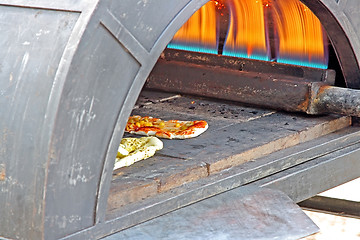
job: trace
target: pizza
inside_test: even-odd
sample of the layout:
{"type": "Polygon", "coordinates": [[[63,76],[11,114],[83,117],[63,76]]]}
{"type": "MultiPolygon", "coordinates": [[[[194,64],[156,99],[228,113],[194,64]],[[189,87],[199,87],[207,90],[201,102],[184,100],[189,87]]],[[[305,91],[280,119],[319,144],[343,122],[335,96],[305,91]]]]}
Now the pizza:
{"type": "Polygon", "coordinates": [[[147,116],[143,117],[141,116],[135,115],[129,117],[126,127],[125,131],[129,133],[141,135],[151,136],[155,136],[160,138],[173,139],[184,139],[196,137],[203,133],[208,129],[208,125],[206,121],[201,120],[195,121],[191,121],[169,120],[165,121],[161,119],[147,116]]]}
{"type": "Polygon", "coordinates": [[[122,167],[129,166],[138,161],[146,159],[154,155],[157,150],[161,150],[163,148],[163,144],[161,140],[155,137],[143,137],[139,138],[123,138],[119,146],[118,151],[115,162],[114,169],[115,170],[122,167]]]}

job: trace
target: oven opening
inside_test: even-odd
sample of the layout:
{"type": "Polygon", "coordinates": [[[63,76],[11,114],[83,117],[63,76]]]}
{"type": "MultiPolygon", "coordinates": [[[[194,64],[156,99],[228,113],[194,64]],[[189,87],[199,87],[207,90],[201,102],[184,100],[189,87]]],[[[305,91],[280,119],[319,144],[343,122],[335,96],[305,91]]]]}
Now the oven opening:
{"type": "MultiPolygon", "coordinates": [[[[197,137],[183,140],[161,139],[164,147],[151,157],[128,166],[114,170],[112,184],[108,200],[107,217],[109,219],[145,208],[164,199],[169,199],[223,178],[233,170],[249,169],[273,161],[272,154],[344,129],[351,125],[351,118],[334,114],[326,114],[308,115],[309,87],[312,83],[340,86],[346,86],[343,74],[333,46],[318,18],[300,0],[221,0],[212,0],[199,9],[179,30],[159,58],[139,97],[131,115],[149,116],[166,120],[179,120],[188,121],[205,120],[209,125],[209,129],[197,137]]],[[[234,183],[232,187],[243,185],[265,176],[271,172],[255,174],[242,182],[234,183]]],[[[160,208],[172,210],[184,204],[169,201],[160,208]]],[[[124,137],[142,137],[125,132],[124,137]]],[[[187,200],[187,204],[193,202],[192,198],[187,200]]]]}

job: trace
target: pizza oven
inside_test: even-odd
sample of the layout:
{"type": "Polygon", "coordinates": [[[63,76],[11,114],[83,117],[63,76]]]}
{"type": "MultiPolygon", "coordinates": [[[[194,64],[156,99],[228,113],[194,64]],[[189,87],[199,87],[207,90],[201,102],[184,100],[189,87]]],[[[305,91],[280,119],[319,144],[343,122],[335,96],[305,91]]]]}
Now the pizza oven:
{"type": "MultiPolygon", "coordinates": [[[[1,115],[0,168],[0,239],[98,239],[120,231],[119,239],[136,235],[140,223],[150,223],[145,227],[151,234],[151,219],[159,219],[164,231],[153,232],[155,237],[163,236],[165,227],[173,221],[164,215],[181,209],[187,214],[201,210],[205,219],[220,215],[222,211],[206,212],[212,207],[221,207],[229,198],[250,199],[255,207],[282,217],[269,223],[289,221],[288,227],[301,237],[316,231],[303,217],[297,218],[285,211],[300,202],[328,189],[359,177],[359,152],[360,132],[358,128],[360,75],[360,7],[356,0],[196,0],[128,0],[114,1],[80,0],[50,1],[0,0],[0,28],[2,32],[0,56],[0,111],[1,115]],[[128,167],[113,171],[116,154],[128,119],[131,114],[146,115],[164,119],[207,120],[210,128],[197,138],[186,140],[164,140],[164,148],[151,158],[128,167]],[[276,205],[259,203],[256,199],[267,201],[276,205]]],[[[249,234],[264,230],[249,228],[249,234]]],[[[266,216],[260,216],[257,220],[266,222],[266,216]]],[[[250,210],[244,217],[254,217],[250,210]]],[[[227,215],[231,215],[229,208],[224,208],[227,215]]],[[[179,238],[190,236],[166,235],[179,238]]]]}

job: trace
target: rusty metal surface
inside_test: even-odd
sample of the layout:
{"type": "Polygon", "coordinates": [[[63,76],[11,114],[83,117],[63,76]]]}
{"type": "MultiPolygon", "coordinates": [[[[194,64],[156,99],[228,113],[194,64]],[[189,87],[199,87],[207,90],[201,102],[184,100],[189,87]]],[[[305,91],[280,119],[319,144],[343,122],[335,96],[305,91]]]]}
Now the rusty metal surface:
{"type": "Polygon", "coordinates": [[[298,239],[313,234],[319,230],[317,226],[308,218],[296,204],[284,194],[279,191],[249,187],[241,187],[215,196],[165,215],[108,237],[102,239],[107,240],[130,239],[134,240],[154,239],[176,239],[180,240],[191,239],[221,239],[225,240],[240,239],[298,239]]]}
{"type": "Polygon", "coordinates": [[[333,85],[335,80],[335,71],[330,69],[319,69],[285,64],[274,62],[263,61],[241,58],[231,57],[227,56],[192,52],[170,49],[165,49],[160,58],[161,60],[172,61],[185,62],[200,65],[213,66],[219,68],[223,68],[235,70],[242,72],[254,72],[276,76],[296,77],[300,81],[319,81],[325,82],[330,85],[333,85]]]}
{"type": "MultiPolygon", "coordinates": [[[[220,121],[221,126],[226,126],[230,123],[239,122],[246,122],[273,114],[276,111],[267,109],[251,107],[235,102],[227,101],[218,101],[214,99],[206,98],[201,98],[188,95],[173,94],[164,92],[143,90],[138,98],[136,106],[131,114],[149,115],[158,116],[158,117],[163,116],[167,118],[184,116],[183,117],[194,119],[198,119],[199,117],[220,121]]],[[[215,121],[212,125],[216,123],[215,121]]]]}
{"type": "Polygon", "coordinates": [[[317,88],[316,94],[317,94],[313,102],[313,109],[319,113],[324,113],[335,112],[339,114],[347,115],[351,116],[360,117],[360,90],[346,88],[323,86],[318,87],[314,85],[315,88],[317,88]]]}
{"type": "MultiPolygon", "coordinates": [[[[263,65],[269,65],[260,61],[247,60],[247,65],[253,66],[245,71],[236,69],[242,64],[240,60],[235,60],[231,64],[225,63],[224,66],[230,66],[230,68],[226,68],[216,65],[216,60],[214,65],[208,64],[215,57],[208,54],[197,54],[180,52],[178,57],[176,53],[170,52],[171,59],[176,59],[175,61],[167,59],[160,59],[153,70],[147,81],[146,88],[179,93],[184,93],[213,98],[235,101],[251,105],[259,106],[271,109],[276,109],[294,112],[305,112],[309,114],[322,114],[331,113],[360,117],[360,90],[330,86],[329,83],[334,83],[335,77],[332,71],[317,70],[313,69],[308,74],[313,75],[313,77],[297,77],[298,71],[290,69],[295,74],[291,75],[284,75],[276,72],[255,70],[257,68],[261,69],[263,65]],[[179,62],[178,59],[185,59],[186,62],[179,62]]],[[[301,75],[303,76],[307,69],[297,68],[303,70],[301,75]]],[[[276,65],[271,62],[270,66],[276,65]]]]}
{"type": "Polygon", "coordinates": [[[309,99],[310,81],[299,81],[294,77],[289,77],[285,79],[275,75],[252,72],[242,72],[237,70],[179,62],[159,60],[148,80],[146,87],[152,89],[197,95],[240,102],[248,104],[261,106],[275,109],[279,109],[291,111],[303,111],[307,109],[307,104],[303,104],[309,99]]]}

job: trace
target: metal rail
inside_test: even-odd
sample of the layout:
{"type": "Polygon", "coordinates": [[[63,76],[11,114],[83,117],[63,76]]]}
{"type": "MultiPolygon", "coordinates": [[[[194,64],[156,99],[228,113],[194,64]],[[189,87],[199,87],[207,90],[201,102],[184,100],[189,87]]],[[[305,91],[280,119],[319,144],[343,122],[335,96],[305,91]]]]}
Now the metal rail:
{"type": "Polygon", "coordinates": [[[300,207],[305,208],[303,209],[313,210],[326,213],[335,214],[341,216],[351,217],[360,219],[360,202],[353,201],[342,199],[333,198],[322,196],[315,196],[310,198],[299,203],[298,203],[300,207]]]}

